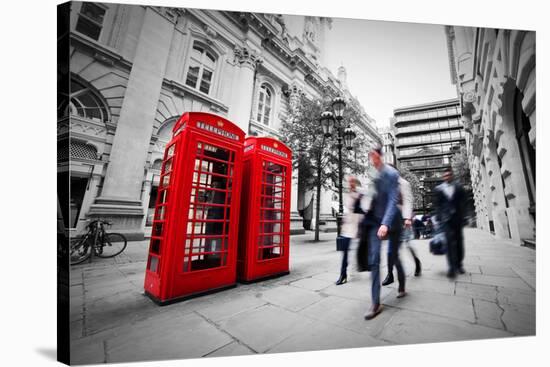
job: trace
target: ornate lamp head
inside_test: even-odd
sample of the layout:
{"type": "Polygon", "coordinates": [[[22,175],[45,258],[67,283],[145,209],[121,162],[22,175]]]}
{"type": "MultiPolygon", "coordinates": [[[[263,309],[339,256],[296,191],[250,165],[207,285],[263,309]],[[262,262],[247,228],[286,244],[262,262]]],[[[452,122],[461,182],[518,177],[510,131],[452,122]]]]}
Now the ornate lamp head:
{"type": "Polygon", "coordinates": [[[349,150],[352,150],[353,148],[353,141],[356,137],[357,136],[355,132],[351,129],[349,128],[345,130],[343,135],[345,147],[349,150]]]}
{"type": "Polygon", "coordinates": [[[333,101],[332,103],[332,107],[334,111],[335,118],[340,121],[343,117],[343,115],[346,104],[344,99],[340,97],[336,97],[333,101]]]}
{"type": "Polygon", "coordinates": [[[334,117],[331,111],[326,111],[321,114],[320,121],[321,126],[322,126],[325,137],[330,137],[332,134],[332,130],[334,126],[334,117]]]}

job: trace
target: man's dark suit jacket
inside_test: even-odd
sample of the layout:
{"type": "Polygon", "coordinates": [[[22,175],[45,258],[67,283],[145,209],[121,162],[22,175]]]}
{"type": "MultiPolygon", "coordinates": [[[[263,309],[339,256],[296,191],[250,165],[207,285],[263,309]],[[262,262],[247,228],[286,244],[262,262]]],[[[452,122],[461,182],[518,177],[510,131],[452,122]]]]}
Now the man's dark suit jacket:
{"type": "Polygon", "coordinates": [[[450,184],[454,186],[454,192],[452,198],[449,199],[445,193],[442,184],[439,185],[434,189],[436,202],[436,213],[437,221],[444,225],[448,225],[454,228],[459,228],[463,225],[465,206],[465,197],[464,190],[460,184],[454,181],[450,184]]]}

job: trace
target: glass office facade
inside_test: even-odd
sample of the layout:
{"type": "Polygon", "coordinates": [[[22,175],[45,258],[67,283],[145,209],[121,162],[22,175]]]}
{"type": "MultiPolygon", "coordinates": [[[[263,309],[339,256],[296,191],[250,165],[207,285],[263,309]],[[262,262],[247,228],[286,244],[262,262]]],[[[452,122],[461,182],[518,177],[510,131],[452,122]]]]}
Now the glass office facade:
{"type": "Polygon", "coordinates": [[[441,182],[444,170],[451,165],[452,156],[459,151],[461,146],[465,144],[465,133],[460,115],[460,105],[458,99],[439,102],[394,110],[395,144],[398,167],[414,173],[421,181],[425,191],[423,203],[415,203],[415,212],[430,212],[433,207],[431,192],[433,188],[441,182]]]}

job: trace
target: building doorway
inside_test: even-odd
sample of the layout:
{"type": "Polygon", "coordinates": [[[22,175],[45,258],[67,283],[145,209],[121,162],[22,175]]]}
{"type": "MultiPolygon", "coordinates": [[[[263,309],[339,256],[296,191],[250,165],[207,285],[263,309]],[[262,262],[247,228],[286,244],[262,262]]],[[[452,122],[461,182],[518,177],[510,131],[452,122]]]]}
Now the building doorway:
{"type": "Polygon", "coordinates": [[[62,193],[58,193],[61,207],[62,205],[62,210],[65,214],[63,207],[68,208],[68,215],[63,214],[64,225],[68,228],[76,228],[81,211],[84,198],[88,185],[88,177],[69,176],[69,172],[63,172],[58,174],[58,181],[63,182],[69,182],[70,186],[69,192],[71,196],[67,197],[68,192],[62,193]]]}

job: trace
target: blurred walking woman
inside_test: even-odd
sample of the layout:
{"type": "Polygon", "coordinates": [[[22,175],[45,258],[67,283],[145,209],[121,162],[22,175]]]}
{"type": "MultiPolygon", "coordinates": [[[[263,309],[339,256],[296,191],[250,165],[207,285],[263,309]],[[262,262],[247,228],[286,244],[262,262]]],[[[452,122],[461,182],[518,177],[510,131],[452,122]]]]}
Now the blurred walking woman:
{"type": "Polygon", "coordinates": [[[351,176],[348,178],[349,190],[344,197],[344,213],[341,230],[341,234],[343,246],[342,251],[342,260],[340,276],[335,285],[340,285],[347,282],[347,277],[348,255],[351,240],[357,237],[358,231],[358,227],[363,215],[360,210],[358,210],[362,194],[358,191],[361,184],[359,180],[355,177],[351,176]]]}

